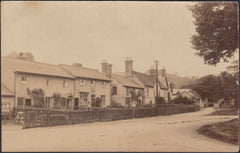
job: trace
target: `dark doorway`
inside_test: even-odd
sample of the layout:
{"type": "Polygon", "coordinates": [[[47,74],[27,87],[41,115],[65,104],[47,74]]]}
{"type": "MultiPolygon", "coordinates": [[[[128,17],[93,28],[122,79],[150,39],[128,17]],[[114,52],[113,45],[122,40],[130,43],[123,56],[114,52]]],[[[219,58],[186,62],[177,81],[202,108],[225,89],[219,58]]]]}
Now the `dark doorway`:
{"type": "Polygon", "coordinates": [[[74,101],[74,109],[78,109],[79,105],[79,98],[75,98],[74,101]]]}
{"type": "Polygon", "coordinates": [[[95,94],[91,94],[91,105],[92,107],[96,107],[96,99],[95,94]]]}
{"type": "Polygon", "coordinates": [[[31,99],[25,99],[26,103],[26,106],[29,107],[31,106],[31,99]]]}

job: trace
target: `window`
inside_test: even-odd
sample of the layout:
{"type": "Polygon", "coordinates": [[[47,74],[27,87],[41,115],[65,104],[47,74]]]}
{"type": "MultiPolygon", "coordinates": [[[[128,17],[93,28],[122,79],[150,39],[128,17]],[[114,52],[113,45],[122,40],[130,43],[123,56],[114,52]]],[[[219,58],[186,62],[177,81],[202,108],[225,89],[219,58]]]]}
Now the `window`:
{"type": "Polygon", "coordinates": [[[106,82],[104,81],[102,81],[102,87],[106,87],[106,82]]]}
{"type": "Polygon", "coordinates": [[[147,96],[149,96],[149,88],[147,88],[147,96]]]}
{"type": "Polygon", "coordinates": [[[91,80],[91,86],[95,86],[95,81],[93,80],[91,80]]]}
{"type": "Polygon", "coordinates": [[[47,86],[52,86],[53,82],[51,79],[47,79],[47,86]]]}
{"type": "Polygon", "coordinates": [[[85,85],[85,80],[81,79],[80,81],[80,85],[85,85]]]}
{"type": "Polygon", "coordinates": [[[96,99],[95,94],[91,94],[91,105],[92,107],[96,105],[96,99]]]}
{"type": "Polygon", "coordinates": [[[23,107],[24,98],[22,97],[18,97],[17,100],[17,106],[19,107],[23,107]]]}
{"type": "Polygon", "coordinates": [[[25,100],[26,106],[31,106],[31,99],[27,99],[25,100]]]}
{"type": "Polygon", "coordinates": [[[22,84],[23,83],[27,83],[27,77],[26,76],[22,76],[21,79],[22,84]]]}
{"type": "Polygon", "coordinates": [[[101,95],[101,105],[104,106],[105,106],[105,95],[101,95]]]}
{"type": "Polygon", "coordinates": [[[63,87],[67,88],[69,85],[68,81],[63,81],[63,87]]]}
{"type": "Polygon", "coordinates": [[[10,111],[10,103],[1,103],[1,111],[2,113],[6,113],[10,111]]]}
{"type": "Polygon", "coordinates": [[[45,97],[45,103],[44,104],[46,108],[52,108],[53,106],[53,98],[51,97],[45,97]]]}
{"type": "Polygon", "coordinates": [[[112,95],[117,95],[117,86],[113,86],[112,90],[113,88],[112,92],[112,95]]]}

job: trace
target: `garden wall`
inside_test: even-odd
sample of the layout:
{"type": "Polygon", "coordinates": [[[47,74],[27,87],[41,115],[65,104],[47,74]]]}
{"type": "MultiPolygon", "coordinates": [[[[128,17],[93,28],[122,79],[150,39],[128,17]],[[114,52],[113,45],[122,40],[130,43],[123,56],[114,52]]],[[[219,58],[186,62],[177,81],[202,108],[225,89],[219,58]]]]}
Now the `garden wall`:
{"type": "Polygon", "coordinates": [[[25,112],[24,115],[24,124],[23,128],[26,128],[42,126],[50,126],[63,125],[76,124],[96,122],[101,122],[119,120],[137,118],[151,117],[155,116],[164,115],[169,115],[189,112],[198,111],[200,107],[192,105],[188,106],[174,105],[170,105],[162,104],[164,105],[159,105],[154,107],[140,108],[124,108],[120,109],[116,108],[94,109],[82,111],[60,111],[54,110],[56,111],[50,110],[35,110],[31,109],[27,110],[22,110],[25,112]]]}

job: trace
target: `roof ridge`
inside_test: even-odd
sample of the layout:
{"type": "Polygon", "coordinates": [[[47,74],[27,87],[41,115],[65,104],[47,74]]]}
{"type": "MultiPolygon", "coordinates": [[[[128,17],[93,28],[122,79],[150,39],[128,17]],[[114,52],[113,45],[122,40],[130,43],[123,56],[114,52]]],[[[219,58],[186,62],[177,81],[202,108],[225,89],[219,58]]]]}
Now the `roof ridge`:
{"type": "Polygon", "coordinates": [[[67,66],[77,68],[85,69],[94,70],[100,72],[98,69],[90,68],[83,67],[79,67],[71,65],[63,64],[57,64],[60,65],[67,66]]]}
{"type": "Polygon", "coordinates": [[[35,61],[28,60],[18,59],[14,59],[5,57],[6,60],[10,60],[20,62],[29,62],[38,64],[42,64],[54,66],[58,67],[58,65],[56,64],[52,64],[43,62],[35,61]]]}

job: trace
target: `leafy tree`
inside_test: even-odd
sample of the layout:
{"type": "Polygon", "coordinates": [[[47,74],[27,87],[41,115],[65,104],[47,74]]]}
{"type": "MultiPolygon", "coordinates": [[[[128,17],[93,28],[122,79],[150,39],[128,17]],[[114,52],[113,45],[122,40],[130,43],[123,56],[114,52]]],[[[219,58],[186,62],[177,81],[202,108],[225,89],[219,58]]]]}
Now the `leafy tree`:
{"type": "Polygon", "coordinates": [[[178,104],[182,104],[189,105],[194,104],[192,103],[194,102],[186,97],[182,97],[181,95],[179,96],[171,101],[173,102],[171,103],[178,104]]]}
{"type": "Polygon", "coordinates": [[[213,75],[209,75],[202,77],[194,83],[187,86],[184,86],[184,88],[190,88],[197,92],[203,99],[208,98],[209,101],[212,102],[216,102],[220,99],[224,99],[227,101],[234,99],[235,101],[235,106],[238,107],[238,86],[235,81],[235,79],[233,75],[227,72],[222,72],[221,74],[217,76],[213,75]]]}
{"type": "Polygon", "coordinates": [[[234,60],[231,64],[231,65],[227,67],[227,71],[233,75],[236,81],[239,81],[239,60],[234,60]]]}
{"type": "Polygon", "coordinates": [[[33,106],[36,107],[41,107],[39,108],[43,107],[44,100],[44,96],[45,94],[43,89],[39,88],[40,89],[35,89],[31,90],[28,88],[27,87],[27,92],[30,97],[31,95],[32,100],[33,98],[34,104],[33,106]]]}
{"type": "Polygon", "coordinates": [[[189,10],[191,10],[192,14],[195,19],[194,23],[196,27],[197,34],[193,35],[191,41],[193,45],[193,48],[197,50],[196,55],[203,57],[205,64],[214,65],[218,63],[222,60],[227,63],[234,54],[239,47],[238,45],[239,41],[238,34],[239,29],[238,28],[238,2],[199,2],[192,6],[188,6],[189,10]]]}

